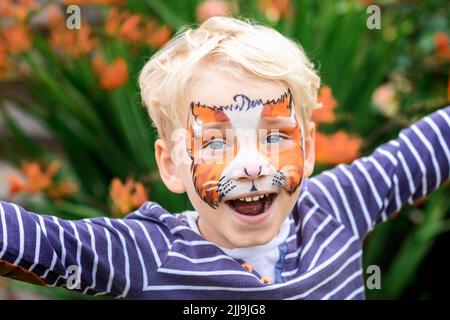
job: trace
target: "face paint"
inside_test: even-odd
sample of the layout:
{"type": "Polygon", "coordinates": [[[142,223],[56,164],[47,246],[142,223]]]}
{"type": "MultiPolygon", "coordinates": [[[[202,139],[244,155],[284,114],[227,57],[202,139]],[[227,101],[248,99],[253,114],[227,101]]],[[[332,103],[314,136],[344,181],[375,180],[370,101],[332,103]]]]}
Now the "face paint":
{"type": "Polygon", "coordinates": [[[188,134],[187,151],[192,160],[191,171],[195,188],[199,196],[213,208],[217,208],[220,201],[234,198],[254,192],[277,193],[281,189],[292,195],[301,183],[303,175],[303,165],[304,157],[303,153],[301,129],[295,116],[292,94],[288,91],[278,98],[265,101],[261,99],[253,100],[242,94],[234,96],[234,103],[223,106],[209,106],[191,102],[188,120],[188,134]]]}

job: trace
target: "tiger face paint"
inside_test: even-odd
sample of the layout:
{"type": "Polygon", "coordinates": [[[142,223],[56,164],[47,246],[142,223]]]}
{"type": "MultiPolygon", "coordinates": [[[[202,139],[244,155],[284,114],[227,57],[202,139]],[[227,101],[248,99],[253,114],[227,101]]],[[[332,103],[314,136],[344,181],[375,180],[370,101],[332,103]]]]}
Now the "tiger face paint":
{"type": "Polygon", "coordinates": [[[188,120],[188,132],[187,151],[192,161],[191,170],[194,187],[200,198],[213,208],[217,208],[220,202],[245,196],[277,193],[283,191],[292,194],[300,185],[303,177],[304,157],[302,136],[301,129],[295,116],[292,92],[288,91],[275,99],[264,101],[260,99],[253,100],[243,94],[235,95],[231,104],[222,106],[210,106],[195,102],[191,102],[188,120]]]}

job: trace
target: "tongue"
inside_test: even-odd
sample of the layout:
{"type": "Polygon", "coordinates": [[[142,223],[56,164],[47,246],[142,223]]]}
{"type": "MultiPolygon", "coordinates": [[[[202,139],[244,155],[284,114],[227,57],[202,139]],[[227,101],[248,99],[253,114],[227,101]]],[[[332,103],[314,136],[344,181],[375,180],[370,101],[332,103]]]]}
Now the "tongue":
{"type": "Polygon", "coordinates": [[[257,201],[245,202],[247,201],[234,200],[233,202],[233,206],[234,210],[241,214],[248,215],[256,215],[260,214],[265,211],[264,210],[264,206],[265,200],[261,199],[257,201]]]}

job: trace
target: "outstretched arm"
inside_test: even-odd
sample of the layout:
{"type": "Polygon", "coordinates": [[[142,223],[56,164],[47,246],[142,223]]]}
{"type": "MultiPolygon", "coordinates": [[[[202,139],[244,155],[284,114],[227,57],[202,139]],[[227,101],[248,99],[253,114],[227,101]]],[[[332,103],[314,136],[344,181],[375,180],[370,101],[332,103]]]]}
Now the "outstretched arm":
{"type": "Polygon", "coordinates": [[[408,128],[401,131],[397,139],[393,140],[378,147],[372,155],[356,160],[350,165],[340,165],[333,169],[326,171],[311,179],[308,187],[311,192],[322,197],[330,212],[334,213],[335,218],[347,225],[361,238],[378,223],[385,220],[391,215],[401,209],[404,204],[412,203],[430,193],[450,178],[450,107],[446,107],[422,119],[408,128]]]}
{"type": "Polygon", "coordinates": [[[29,212],[14,204],[0,201],[0,275],[32,283],[51,286],[62,286],[86,294],[105,294],[123,298],[129,298],[140,292],[160,264],[158,245],[164,242],[161,233],[153,231],[154,227],[145,220],[133,219],[115,220],[117,219],[100,218],[71,221],[63,220],[52,216],[40,215],[29,212]]]}

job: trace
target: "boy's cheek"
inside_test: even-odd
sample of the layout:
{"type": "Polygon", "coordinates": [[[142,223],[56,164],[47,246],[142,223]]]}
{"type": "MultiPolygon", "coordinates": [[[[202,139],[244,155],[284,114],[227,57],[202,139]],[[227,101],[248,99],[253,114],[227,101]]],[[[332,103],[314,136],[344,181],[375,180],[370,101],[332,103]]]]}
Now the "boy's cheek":
{"type": "Polygon", "coordinates": [[[303,178],[304,163],[303,152],[299,145],[296,149],[289,151],[288,150],[280,153],[279,157],[280,159],[279,171],[283,173],[286,178],[286,184],[285,191],[289,194],[291,194],[297,190],[301,183],[303,178]]]}
{"type": "Polygon", "coordinates": [[[291,194],[297,190],[301,183],[304,175],[304,166],[305,162],[303,150],[301,147],[299,140],[295,140],[287,147],[270,150],[264,150],[263,155],[274,169],[283,174],[286,179],[286,185],[282,189],[289,194],[291,194]]]}
{"type": "Polygon", "coordinates": [[[219,204],[220,198],[218,191],[218,184],[223,172],[225,168],[225,164],[218,164],[202,163],[200,164],[194,164],[192,172],[192,180],[196,191],[200,198],[207,203],[213,208],[217,208],[219,204]]]}

